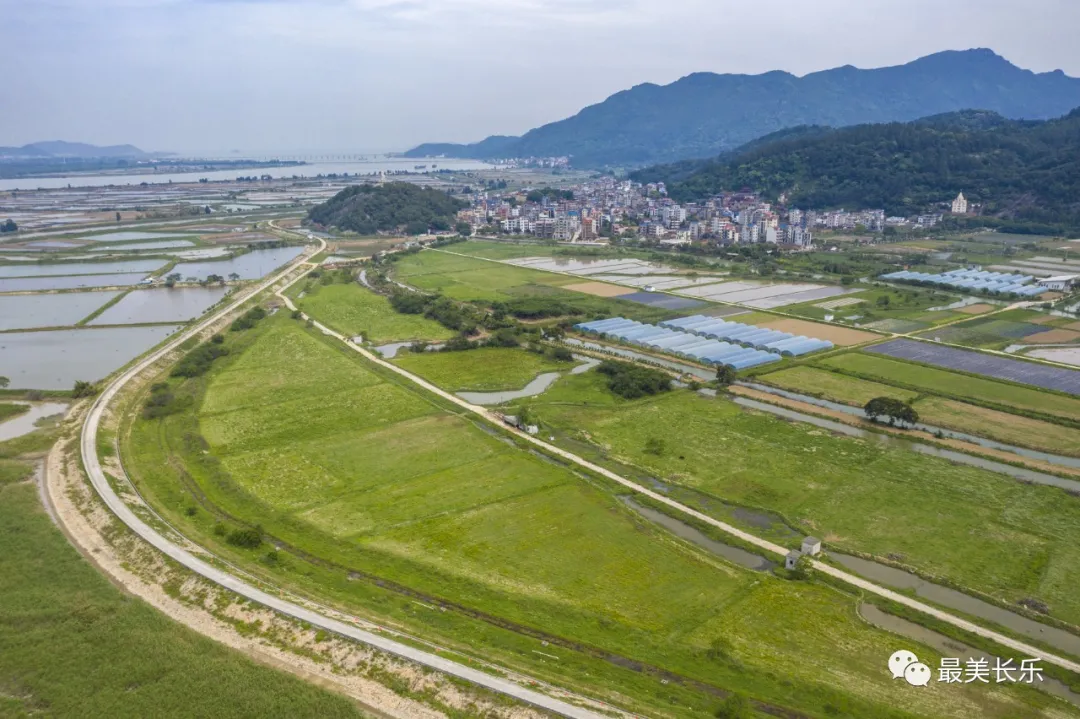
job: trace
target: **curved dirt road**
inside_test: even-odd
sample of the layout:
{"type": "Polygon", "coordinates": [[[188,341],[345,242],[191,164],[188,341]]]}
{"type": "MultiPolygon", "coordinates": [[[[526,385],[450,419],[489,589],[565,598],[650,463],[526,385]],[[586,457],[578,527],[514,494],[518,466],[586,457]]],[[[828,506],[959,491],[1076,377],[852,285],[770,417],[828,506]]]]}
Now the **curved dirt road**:
{"type": "MultiPolygon", "coordinates": [[[[181,334],[127,370],[110,384],[95,401],[86,416],[80,439],[81,454],[90,480],[95,490],[117,518],[141,538],[181,565],[245,598],[284,614],[312,625],[358,641],[407,660],[471,682],[477,685],[560,715],[577,719],[601,719],[602,715],[578,707],[509,681],[347,624],[267,593],[200,559],[168,540],[134,514],[115,492],[105,476],[97,451],[97,437],[103,413],[111,401],[127,383],[190,337],[194,336],[254,296],[279,282],[312,254],[304,254],[280,273],[258,285],[255,290],[238,299],[181,334]]],[[[321,239],[321,252],[327,244],[321,239]]],[[[293,282],[305,275],[301,274],[293,282]]]]}

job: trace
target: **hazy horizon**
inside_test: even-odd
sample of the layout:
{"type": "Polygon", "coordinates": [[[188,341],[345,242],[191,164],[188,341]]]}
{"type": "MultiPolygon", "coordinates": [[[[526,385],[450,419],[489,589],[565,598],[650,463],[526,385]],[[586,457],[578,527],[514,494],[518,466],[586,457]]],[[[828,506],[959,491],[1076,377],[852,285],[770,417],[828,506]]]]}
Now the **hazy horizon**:
{"type": "Polygon", "coordinates": [[[1035,72],[1061,70],[1080,77],[1080,54],[1073,49],[1072,29],[1080,23],[1080,4],[1059,0],[1033,0],[1025,4],[958,0],[945,7],[931,0],[883,1],[870,7],[855,0],[824,0],[810,7],[784,0],[766,0],[750,5],[699,0],[674,0],[661,6],[641,0],[137,0],[42,0],[34,3],[0,0],[8,33],[0,55],[10,72],[5,93],[10,109],[0,120],[0,146],[58,139],[102,145],[132,144],[148,151],[169,151],[184,155],[354,155],[402,151],[423,142],[471,142],[493,134],[516,134],[567,117],[621,90],[647,82],[666,85],[692,72],[757,74],[777,69],[800,75],[849,64],[864,68],[901,64],[943,50],[988,47],[1015,64],[1035,72]]]}

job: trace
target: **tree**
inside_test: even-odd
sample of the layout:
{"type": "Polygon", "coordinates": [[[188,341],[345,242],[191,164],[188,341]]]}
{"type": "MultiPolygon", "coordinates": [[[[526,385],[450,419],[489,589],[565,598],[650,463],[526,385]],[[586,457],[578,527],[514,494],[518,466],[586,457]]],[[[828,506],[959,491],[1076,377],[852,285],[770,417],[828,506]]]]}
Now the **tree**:
{"type": "Polygon", "coordinates": [[[72,393],[72,397],[76,399],[91,397],[97,394],[98,388],[92,383],[84,381],[75,381],[72,393]]]}
{"type": "Polygon", "coordinates": [[[721,386],[729,386],[734,383],[737,377],[737,373],[735,369],[729,365],[721,365],[717,367],[716,376],[716,381],[721,386]]]}
{"type": "Polygon", "coordinates": [[[919,415],[911,406],[897,399],[889,397],[877,397],[869,401],[864,407],[865,414],[872,421],[876,421],[881,417],[885,417],[891,427],[897,423],[913,425],[919,422],[919,415]]]}
{"type": "Polygon", "coordinates": [[[8,388],[10,382],[9,378],[0,376],[0,389],[8,388]]]}
{"type": "Polygon", "coordinates": [[[719,719],[752,719],[753,713],[749,700],[745,697],[741,695],[732,693],[721,705],[714,715],[719,719]]]}
{"type": "Polygon", "coordinates": [[[119,211],[115,213],[115,219],[117,223],[120,223],[122,218],[121,214],[119,211]]]}
{"type": "Polygon", "coordinates": [[[467,237],[471,236],[472,232],[472,228],[470,224],[466,222],[460,222],[455,225],[455,230],[459,235],[463,237],[467,237]]]}
{"type": "Polygon", "coordinates": [[[11,219],[7,219],[6,221],[0,224],[0,233],[9,233],[16,232],[18,228],[17,224],[11,219]]]}
{"type": "Polygon", "coordinates": [[[230,281],[236,282],[240,279],[240,275],[235,272],[233,272],[228,275],[230,281]]]}

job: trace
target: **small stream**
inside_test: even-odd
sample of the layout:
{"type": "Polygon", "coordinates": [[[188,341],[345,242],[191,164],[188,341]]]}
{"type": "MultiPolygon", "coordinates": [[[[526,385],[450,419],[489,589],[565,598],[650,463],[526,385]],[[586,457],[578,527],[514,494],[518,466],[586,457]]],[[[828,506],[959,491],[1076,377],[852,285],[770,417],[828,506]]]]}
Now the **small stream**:
{"type": "Polygon", "coordinates": [[[650,521],[663,527],[675,535],[743,567],[757,571],[769,571],[777,565],[758,554],[714,540],[690,525],[651,508],[643,506],[628,497],[619,497],[623,502],[634,511],[650,521]]]}
{"type": "MultiPolygon", "coordinates": [[[[987,659],[989,668],[995,666],[995,657],[918,624],[890,614],[871,604],[862,604],[859,609],[860,614],[873,625],[931,647],[945,657],[960,659],[962,665],[966,665],[967,659],[987,659]]],[[[1041,690],[1061,698],[1080,707],[1080,695],[1073,691],[1064,683],[1051,677],[1043,677],[1041,682],[1034,685],[1041,690]]]]}
{"type": "Polygon", "coordinates": [[[49,402],[34,403],[18,401],[14,401],[13,404],[29,405],[31,409],[27,412],[0,423],[0,442],[5,442],[29,434],[35,430],[39,421],[48,417],[67,414],[68,405],[63,403],[49,402]]]}
{"type": "Polygon", "coordinates": [[[1029,638],[1039,640],[1063,652],[1080,657],[1080,637],[1067,631],[1043,624],[956,590],[931,583],[912,573],[872,561],[829,550],[829,558],[851,571],[867,579],[898,590],[913,590],[917,596],[948,608],[998,624],[1029,638]]]}
{"type": "MultiPolygon", "coordinates": [[[[457,392],[457,396],[472,404],[483,406],[494,406],[524,398],[536,396],[544,392],[562,376],[557,372],[550,372],[539,375],[520,390],[493,392],[457,392]]],[[[600,360],[575,354],[573,358],[583,363],[571,369],[570,374],[574,375],[581,374],[600,364],[600,360]]]]}
{"type": "Polygon", "coordinates": [[[1038,484],[1057,487],[1074,492],[1080,492],[1080,481],[1067,479],[1036,471],[1014,466],[951,450],[943,449],[914,441],[885,434],[880,434],[849,425],[743,397],[735,397],[732,401],[741,406],[769,413],[794,421],[803,422],[844,435],[874,441],[884,446],[904,449],[1009,476],[1017,480],[1038,484]]]}

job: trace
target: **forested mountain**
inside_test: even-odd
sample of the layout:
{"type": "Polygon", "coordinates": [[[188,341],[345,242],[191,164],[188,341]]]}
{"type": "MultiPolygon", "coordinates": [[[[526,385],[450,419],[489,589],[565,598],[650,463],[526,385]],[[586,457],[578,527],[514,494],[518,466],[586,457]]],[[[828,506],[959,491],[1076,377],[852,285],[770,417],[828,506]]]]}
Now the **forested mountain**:
{"type": "Polygon", "coordinates": [[[310,209],[309,220],[321,225],[364,234],[405,231],[409,234],[421,234],[431,230],[446,230],[452,227],[457,211],[466,207],[466,203],[455,199],[444,192],[403,182],[396,182],[379,185],[355,185],[343,190],[326,202],[310,209]]]}
{"type": "Polygon", "coordinates": [[[847,66],[799,77],[783,72],[750,75],[695,73],[666,86],[644,84],[616,94],[570,118],[539,127],[518,138],[494,137],[472,145],[426,144],[405,153],[411,157],[442,155],[469,158],[572,156],[572,163],[579,167],[642,165],[714,156],[772,132],[802,125],[842,126],[912,120],[926,116],[972,108],[986,109],[1014,119],[1047,119],[1063,115],[1080,104],[1080,81],[1059,71],[1037,74],[1017,67],[988,49],[942,52],[899,66],[865,70],[847,66]]]}
{"type": "Polygon", "coordinates": [[[697,199],[725,190],[754,189],[772,198],[786,193],[789,205],[806,209],[842,208],[884,208],[889,214],[914,215],[950,200],[961,190],[971,202],[983,204],[983,214],[1018,220],[1080,227],[1080,108],[1062,118],[1048,121],[1013,121],[985,111],[964,111],[906,123],[864,125],[833,130],[810,128],[757,142],[744,150],[709,161],[686,162],[649,168],[632,174],[638,182],[667,182],[669,195],[681,201],[697,199]]]}

